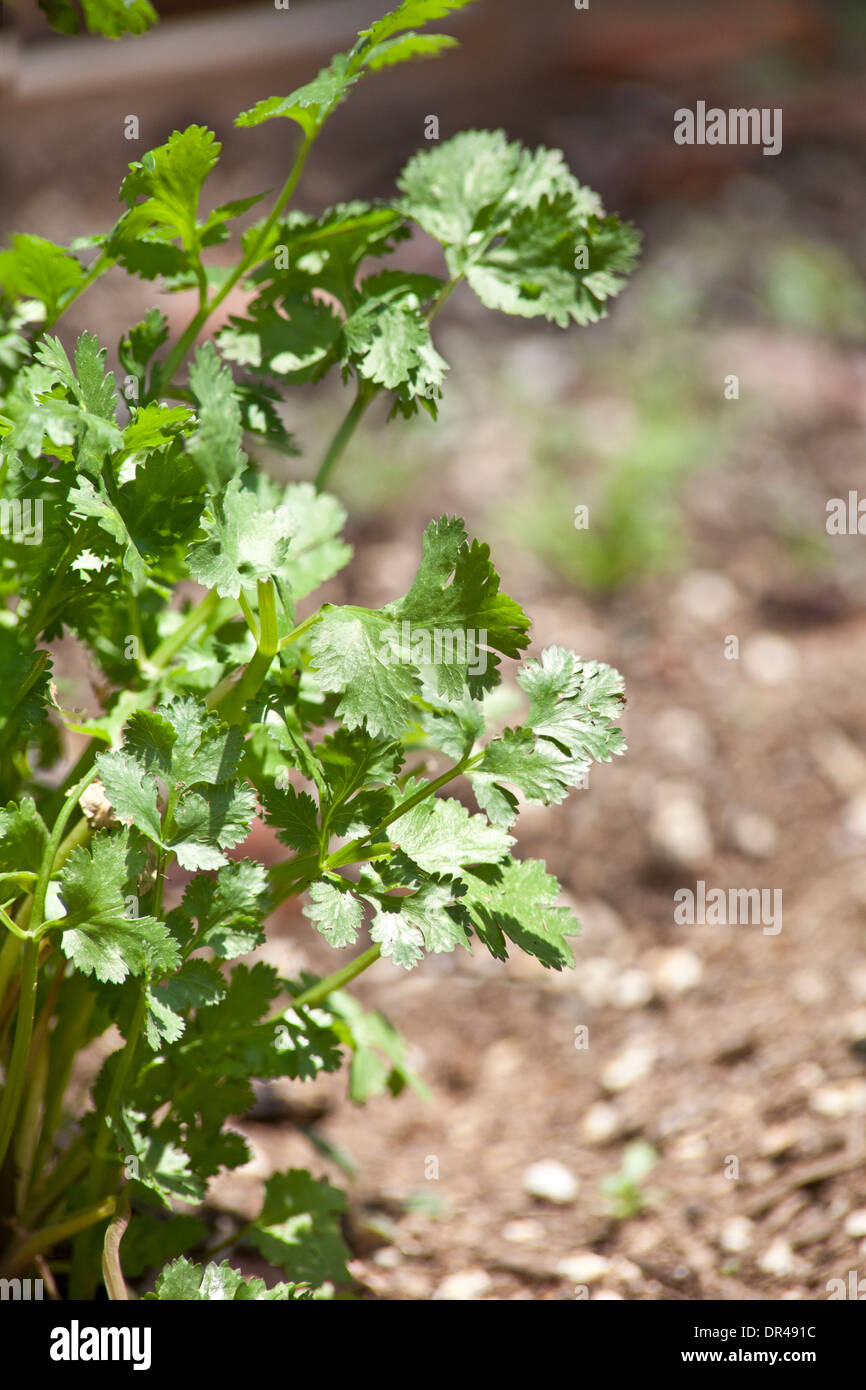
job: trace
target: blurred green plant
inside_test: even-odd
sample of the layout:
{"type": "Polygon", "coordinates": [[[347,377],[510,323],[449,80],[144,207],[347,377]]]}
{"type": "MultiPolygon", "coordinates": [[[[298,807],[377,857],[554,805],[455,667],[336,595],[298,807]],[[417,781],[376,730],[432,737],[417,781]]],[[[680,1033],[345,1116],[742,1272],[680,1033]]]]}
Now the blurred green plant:
{"type": "Polygon", "coordinates": [[[625,1147],[620,1167],[617,1171],[602,1178],[600,1184],[606,1214],[619,1222],[638,1217],[654,1201],[658,1194],[650,1189],[645,1189],[643,1184],[658,1162],[659,1156],[655,1149],[646,1141],[637,1141],[625,1147]]]}

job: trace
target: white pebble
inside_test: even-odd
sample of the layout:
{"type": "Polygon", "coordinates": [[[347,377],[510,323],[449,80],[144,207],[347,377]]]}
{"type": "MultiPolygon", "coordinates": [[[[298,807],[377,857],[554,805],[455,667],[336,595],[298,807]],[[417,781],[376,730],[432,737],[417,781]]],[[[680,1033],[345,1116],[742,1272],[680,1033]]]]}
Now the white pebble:
{"type": "Polygon", "coordinates": [[[570,1170],[557,1160],[542,1160],[530,1165],[523,1175],[523,1187],[531,1196],[557,1204],[568,1204],[574,1201],[579,1191],[579,1180],[570,1170]]]}
{"type": "Polygon", "coordinates": [[[681,995],[696,987],[700,983],[703,973],[703,963],[696,954],[686,948],[673,948],[656,953],[652,965],[652,976],[657,989],[664,995],[673,996],[681,995]]]}
{"type": "Polygon", "coordinates": [[[843,829],[850,835],[860,841],[866,841],[866,793],[861,792],[849,800],[845,807],[843,815],[843,829]]]}
{"type": "Polygon", "coordinates": [[[622,1118],[614,1105],[600,1101],[592,1104],[584,1115],[582,1123],[582,1132],[585,1139],[592,1143],[603,1143],[613,1138],[620,1130],[622,1123],[622,1118]]]}
{"type": "Polygon", "coordinates": [[[856,1238],[866,1237],[866,1209],[860,1208],[849,1213],[844,1222],[844,1230],[846,1235],[856,1238]]]}
{"type": "Polygon", "coordinates": [[[578,983],[581,996],[593,1008],[602,1008],[610,1002],[611,992],[619,974],[619,966],[615,960],[605,957],[589,957],[578,965],[578,983]]]}
{"type": "Polygon", "coordinates": [[[546,1234],[546,1229],[542,1222],[529,1218],[513,1220],[507,1223],[502,1230],[502,1237],[510,1243],[521,1244],[537,1243],[543,1240],[546,1234]]]}
{"type": "Polygon", "coordinates": [[[800,665],[800,657],[796,648],[789,640],[775,633],[761,632],[750,636],[743,646],[742,663],[747,676],[755,683],[769,685],[779,685],[791,680],[797,675],[800,665]]]}
{"type": "Polygon", "coordinates": [[[758,1261],[759,1266],[763,1272],[780,1277],[786,1277],[792,1273],[795,1265],[793,1252],[790,1245],[781,1235],[763,1252],[758,1261]]]}
{"type": "Polygon", "coordinates": [[[748,1249],[752,1243],[754,1231],[754,1224],[749,1218],[742,1216],[735,1216],[725,1221],[721,1228],[719,1236],[719,1243],[723,1251],[734,1254],[742,1253],[748,1249]]]}
{"type": "Polygon", "coordinates": [[[710,826],[697,794],[690,788],[679,784],[663,783],[656,789],[655,802],[649,820],[648,828],[649,836],[657,855],[666,863],[687,868],[699,865],[707,861],[713,853],[713,840],[710,826]]]}
{"type": "Polygon", "coordinates": [[[469,1268],[446,1277],[433,1293],[433,1299],[439,1301],[470,1301],[482,1298],[492,1290],[492,1281],[487,1271],[479,1268],[469,1268]]]}
{"type": "Polygon", "coordinates": [[[614,1092],[622,1091],[644,1078],[651,1072],[656,1060],[656,1049],[648,1043],[638,1041],[629,1045],[617,1056],[612,1059],[603,1066],[600,1074],[602,1083],[607,1090],[614,1092]]]}
{"type": "Polygon", "coordinates": [[[657,717],[654,727],[655,740],[662,749],[684,763],[697,767],[703,767],[710,761],[713,751],[713,741],[703,720],[694,712],[686,708],[672,707],[665,710],[657,717]]]}
{"type": "Polygon", "coordinates": [[[560,1260],[555,1267],[555,1272],[576,1283],[589,1284],[601,1280],[610,1271],[610,1260],[591,1251],[579,1251],[560,1260]]]}
{"type": "Polygon", "coordinates": [[[692,618],[709,623],[721,620],[731,612],[737,601],[737,591],[728,579],[721,573],[703,570],[697,570],[686,575],[680,583],[675,593],[675,600],[678,606],[692,618]]]}
{"type": "Polygon", "coordinates": [[[817,1113],[829,1118],[842,1118],[848,1115],[866,1111],[866,1082],[854,1080],[835,1087],[821,1087],[810,1098],[810,1106],[817,1113]]]}
{"type": "Polygon", "coordinates": [[[610,990],[610,1003],[618,1009],[629,1010],[643,1007],[652,999],[654,991],[651,978],[644,970],[634,967],[625,970],[615,979],[610,990]]]}
{"type": "Polygon", "coordinates": [[[775,850],[777,842],[777,833],[775,825],[768,817],[753,811],[743,811],[734,816],[731,826],[731,836],[734,846],[743,854],[752,858],[761,859],[769,857],[775,850]]]}

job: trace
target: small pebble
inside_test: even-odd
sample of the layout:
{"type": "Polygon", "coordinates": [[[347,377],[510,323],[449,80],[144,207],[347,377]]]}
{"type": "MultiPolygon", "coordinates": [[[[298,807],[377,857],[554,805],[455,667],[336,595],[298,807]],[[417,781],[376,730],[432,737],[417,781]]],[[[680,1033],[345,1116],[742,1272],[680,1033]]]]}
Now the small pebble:
{"type": "Polygon", "coordinates": [[[675,997],[683,994],[694,988],[699,984],[703,974],[703,964],[699,957],[688,948],[672,948],[658,952],[654,955],[651,968],[653,981],[661,994],[675,997]]]}
{"type": "Polygon", "coordinates": [[[846,1235],[856,1238],[866,1237],[866,1209],[860,1208],[849,1213],[844,1222],[844,1231],[846,1235]]]}
{"type": "Polygon", "coordinates": [[[793,1252],[789,1243],[780,1235],[762,1254],[758,1260],[758,1264],[763,1272],[779,1277],[786,1277],[792,1273],[795,1265],[793,1252]]]}
{"type": "Polygon", "coordinates": [[[810,1098],[810,1107],[817,1113],[829,1118],[842,1118],[849,1115],[866,1112],[866,1082],[858,1081],[850,1081],[842,1085],[822,1087],[814,1092],[810,1098]]]}
{"type": "Polygon", "coordinates": [[[641,1008],[651,1001],[654,992],[651,978],[644,970],[635,967],[624,970],[613,982],[609,992],[610,1003],[615,1007],[622,1010],[629,1010],[641,1008]]]}
{"type": "Polygon", "coordinates": [[[826,976],[814,970],[801,970],[792,978],[791,985],[792,993],[797,1001],[805,1005],[822,1004],[829,999],[832,993],[832,985],[826,976]]]}
{"type": "Polygon", "coordinates": [[[860,792],[848,801],[843,811],[843,829],[850,836],[860,841],[866,841],[866,792],[860,792]]]}
{"type": "Polygon", "coordinates": [[[767,685],[780,685],[795,679],[800,667],[800,655],[791,641],[777,634],[769,632],[760,632],[749,637],[744,644],[742,654],[742,665],[748,677],[755,683],[767,685]]]}
{"type": "Polygon", "coordinates": [[[737,603],[737,591],[725,575],[713,571],[697,570],[685,575],[675,593],[675,601],[682,611],[696,620],[711,623],[719,621],[728,615],[737,603]]]}
{"type": "Polygon", "coordinates": [[[570,1170],[557,1160],[542,1160],[531,1165],[523,1174],[523,1188],[535,1198],[557,1204],[565,1205],[574,1201],[579,1191],[579,1180],[570,1170]]]}
{"type": "Polygon", "coordinates": [[[749,1218],[742,1216],[735,1216],[725,1221],[721,1228],[719,1235],[719,1242],[721,1249],[728,1253],[737,1254],[745,1252],[752,1244],[754,1232],[754,1224],[749,1218]]]}
{"type": "Polygon", "coordinates": [[[653,731],[656,743],[666,752],[686,764],[696,767],[704,767],[710,762],[713,752],[713,741],[704,721],[694,711],[684,708],[672,707],[663,711],[656,719],[653,731]]]}
{"type": "Polygon", "coordinates": [[[778,836],[775,825],[768,817],[753,811],[743,811],[734,816],[731,825],[731,838],[734,846],[742,854],[754,859],[763,859],[772,855],[776,848],[778,836]]]}
{"type": "Polygon", "coordinates": [[[707,818],[697,793],[690,788],[680,784],[664,783],[657,787],[648,825],[648,834],[657,857],[666,864],[682,868],[692,868],[705,863],[713,854],[713,838],[707,818]]]}
{"type": "Polygon", "coordinates": [[[771,1126],[766,1129],[761,1140],[761,1151],[764,1156],[770,1158],[779,1158],[795,1149],[802,1139],[803,1130],[801,1124],[796,1121],[792,1121],[771,1126]]]}
{"type": "Polygon", "coordinates": [[[652,1070],[657,1056],[655,1048],[650,1043],[637,1041],[628,1046],[618,1055],[605,1064],[601,1069],[600,1075],[602,1083],[606,1089],[612,1092],[622,1091],[646,1077],[652,1070]]]}
{"type": "Polygon", "coordinates": [[[374,1252],[372,1256],[372,1261],[378,1266],[387,1269],[393,1269],[398,1267],[402,1262],[402,1255],[399,1249],[393,1246],[388,1246],[374,1252]]]}
{"type": "Polygon", "coordinates": [[[601,1280],[610,1270],[610,1260],[591,1251],[581,1251],[565,1257],[558,1262],[554,1272],[576,1283],[589,1284],[601,1280]]]}
{"type": "Polygon", "coordinates": [[[594,956],[580,962],[578,968],[578,984],[581,997],[593,1008],[602,1008],[610,1002],[611,994],[620,972],[617,962],[611,958],[594,956]]]}
{"type": "Polygon", "coordinates": [[[521,1244],[537,1243],[543,1240],[546,1234],[546,1229],[542,1222],[529,1218],[524,1219],[517,1219],[507,1223],[502,1230],[502,1237],[510,1243],[521,1244]]]}
{"type": "Polygon", "coordinates": [[[610,1140],[618,1134],[622,1125],[622,1118],[616,1107],[608,1103],[600,1101],[592,1104],[584,1115],[581,1128],[584,1137],[588,1142],[601,1144],[610,1140]]]}
{"type": "Polygon", "coordinates": [[[487,1271],[479,1268],[469,1268],[446,1277],[438,1286],[432,1296],[435,1301],[470,1301],[480,1299],[492,1290],[492,1280],[487,1271]]]}

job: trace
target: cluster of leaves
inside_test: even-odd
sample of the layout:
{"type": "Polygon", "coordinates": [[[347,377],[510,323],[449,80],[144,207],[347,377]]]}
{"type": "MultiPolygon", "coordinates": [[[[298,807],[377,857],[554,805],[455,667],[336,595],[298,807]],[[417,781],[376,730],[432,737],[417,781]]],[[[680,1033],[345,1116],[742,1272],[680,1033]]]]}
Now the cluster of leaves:
{"type": "MultiPolygon", "coordinates": [[[[562,324],[596,320],[633,262],[637,238],[574,180],[557,151],[528,152],[499,133],[468,132],[409,161],[392,203],[345,203],[314,217],[286,209],[295,174],[269,217],[245,229],[235,271],[209,267],[202,258],[257,197],[198,213],[203,185],[220,152],[212,133],[194,125],[133,164],[120,189],[126,207],[112,231],[88,240],[99,258],[86,272],[75,249],[20,235],[0,258],[0,284],[10,306],[0,344],[0,470],[9,517],[39,517],[38,544],[23,526],[5,526],[0,571],[1,877],[6,944],[0,955],[0,1010],[18,977],[38,1020],[31,1047],[42,1103],[26,1108],[29,1141],[12,1151],[19,1228],[60,1203],[73,1218],[125,1180],[135,1208],[123,1255],[132,1278],[172,1260],[155,1285],[158,1299],[302,1299],[347,1281],[341,1193],[301,1169],[272,1176],[246,1238],[292,1281],[269,1291],[224,1266],[177,1258],[206,1241],[204,1223],[177,1207],[202,1203],[211,1177],[249,1161],[245,1139],[226,1122],[253,1105],[253,1084],[335,1071],[348,1056],[354,1101],[416,1085],[401,1040],[382,1014],[365,1012],[336,978],[288,980],[267,963],[238,960],[264,943],[265,918],[286,897],[306,892],[305,916],[336,951],[371,941],[351,975],[381,954],[403,969],[476,941],[500,960],[515,946],[557,971],[574,963],[568,940],[578,929],[543,861],[512,857],[520,802],[558,804],[591,765],[621,753],[622,681],[615,671],[554,646],[518,667],[526,716],[512,727],[491,729],[487,698],[529,644],[529,618],[502,589],[487,546],[445,515],[427,526],[414,583],[381,609],[323,603],[300,621],[296,606],[349,562],[342,505],[318,483],[277,484],[253,461],[256,445],[296,453],[279,409],[287,384],[318,380],[334,365],[358,387],[351,425],[378,391],[391,393],[393,412],[436,411],[446,368],[430,337],[433,314],[462,279],[492,309],[562,324]],[[83,332],[70,356],[50,328],[76,296],[112,264],[168,290],[197,290],[200,312],[167,356],[168,321],[154,308],[119,343],[123,398],[96,337],[83,332]],[[50,1167],[72,1057],[114,1023],[126,1042],[105,1061],[73,1150],[50,1167]],[[46,643],[71,634],[100,672],[101,713],[88,720],[61,704],[46,643]],[[442,244],[447,279],[390,269],[364,274],[363,261],[390,255],[418,227],[442,244]],[[193,354],[185,386],[174,379],[208,314],[239,281],[251,291],[246,312],[193,354]],[[76,770],[54,791],[38,771],[58,759],[63,726],[90,740],[76,770]],[[270,869],[238,855],[259,816],[291,853],[270,869]],[[162,907],[167,873],[186,886],[169,912],[162,907]],[[441,790],[457,778],[476,809],[441,790]],[[62,838],[86,789],[88,812],[62,838]]],[[[415,31],[466,0],[405,0],[304,88],[242,114],[241,126],[286,116],[302,128],[301,162],[322,124],[364,73],[448,48],[452,40],[415,31]]],[[[31,1024],[19,1013],[0,1121],[0,1165],[18,1106],[31,1024]]],[[[70,1290],[87,1297],[99,1266],[87,1231],[75,1241],[70,1290]]]]}

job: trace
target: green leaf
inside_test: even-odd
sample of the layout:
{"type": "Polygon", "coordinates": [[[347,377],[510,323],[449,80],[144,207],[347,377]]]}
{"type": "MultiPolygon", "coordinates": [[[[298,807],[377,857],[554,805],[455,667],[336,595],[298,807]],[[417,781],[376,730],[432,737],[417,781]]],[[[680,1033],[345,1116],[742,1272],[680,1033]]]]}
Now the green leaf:
{"type": "Polygon", "coordinates": [[[474,540],[470,546],[462,521],[445,518],[430,524],[425,533],[422,560],[413,586],[404,598],[379,611],[352,607],[326,608],[311,637],[312,663],[323,690],[344,693],[336,713],[351,730],[364,724],[370,734],[399,738],[415,713],[413,701],[421,692],[421,669],[429,668],[442,694],[455,699],[467,689],[475,698],[498,681],[499,652],[513,657],[527,642],[528,620],[519,605],[499,591],[499,578],[489,559],[489,547],[474,540]]]}
{"type": "Polygon", "coordinates": [[[346,1264],[350,1254],[340,1235],[340,1218],[346,1209],[346,1197],[325,1179],[315,1181],[307,1170],[292,1169],[286,1173],[273,1175],[266,1181],[263,1208],[250,1233],[250,1240],[264,1258],[285,1270],[292,1280],[319,1285],[327,1281],[342,1284],[348,1280],[346,1264]]]}
{"type": "Polygon", "coordinates": [[[121,554],[123,567],[130,575],[135,593],[140,592],[147,582],[148,573],[146,564],[128,529],[126,520],[110,498],[101,480],[97,487],[85,476],[79,475],[76,486],[70,489],[67,495],[72,514],[75,518],[96,520],[99,526],[118,546],[121,554]]]}
{"type": "Polygon", "coordinates": [[[62,952],[84,973],[105,982],[120,983],[130,974],[166,973],[178,968],[178,950],[164,924],[151,917],[130,916],[137,906],[137,883],[147,858],[126,829],[117,832],[96,832],[89,851],[80,845],[72,851],[60,875],[60,897],[67,911],[62,938],[62,952]]]}
{"type": "Polygon", "coordinates": [[[393,786],[402,763],[400,746],[391,741],[373,738],[364,730],[339,727],[314,749],[315,754],[324,772],[327,782],[328,796],[331,809],[345,802],[361,787],[368,788],[377,783],[393,786]]]}
{"type": "Polygon", "coordinates": [[[182,131],[174,131],[166,143],[146,153],[141,160],[130,164],[130,171],[121,184],[120,195],[128,203],[129,211],[120,221],[109,239],[107,250],[123,259],[129,238],[137,239],[153,228],[181,240],[184,250],[194,255],[198,255],[197,207],[203,184],[218,160],[221,147],[211,130],[193,125],[182,131]]]}
{"type": "Polygon", "coordinates": [[[12,249],[0,252],[0,286],[10,299],[33,298],[44,304],[47,318],[52,319],[58,316],[64,301],[82,285],[84,272],[78,260],[67,250],[45,239],[33,235],[19,234],[13,238],[12,249]]]}
{"type": "Polygon", "coordinates": [[[182,911],[197,920],[197,928],[187,950],[197,946],[208,946],[220,959],[232,959],[256,948],[264,940],[260,925],[269,904],[267,876],[263,867],[247,859],[223,866],[213,880],[200,874],[191,881],[184,894],[182,911]]]}
{"type": "Polygon", "coordinates": [[[307,294],[290,291],[284,298],[281,312],[264,300],[256,300],[251,307],[251,318],[232,317],[229,328],[220,333],[220,348],[226,358],[239,364],[278,376],[295,383],[318,380],[336,360],[334,351],[343,327],[341,320],[330,305],[307,294]]]}
{"type": "Polygon", "coordinates": [[[604,315],[604,302],[623,288],[623,276],[634,267],[640,240],[634,229],[605,214],[597,195],[577,182],[566,166],[561,153],[541,147],[533,153],[506,138],[502,131],[467,131],[412,158],[398,181],[404,196],[398,207],[443,245],[451,277],[465,277],[486,306],[526,317],[542,316],[561,325],[592,322],[604,315]]]}
{"type": "Polygon", "coordinates": [[[193,543],[187,555],[187,564],[193,577],[208,588],[215,588],[220,596],[238,598],[242,591],[252,595],[258,582],[280,575],[285,565],[295,524],[285,507],[263,510],[254,492],[244,488],[238,479],[233,479],[220,497],[205,510],[201,523],[207,539],[193,543]]]}
{"type": "Polygon", "coordinates": [[[466,269],[466,279],[486,307],[526,318],[541,317],[567,328],[572,320],[581,325],[592,323],[605,316],[604,301],[619,294],[625,283],[624,277],[635,265],[638,252],[638,236],[614,216],[578,218],[569,194],[542,201],[538,208],[517,213],[504,239],[466,269]],[[575,258],[584,247],[588,261],[585,269],[575,269],[575,258]]]}
{"type": "Polygon", "coordinates": [[[416,668],[409,663],[391,661],[393,625],[383,612],[345,606],[325,609],[322,618],[313,630],[311,644],[313,667],[323,690],[343,692],[336,712],[350,730],[365,725],[368,734],[399,738],[411,716],[413,698],[420,693],[421,685],[416,668]]]}
{"type": "Polygon", "coordinates": [[[0,738],[4,742],[25,738],[45,720],[45,707],[48,700],[51,669],[48,653],[27,644],[25,639],[12,628],[0,627],[0,738]]]}
{"type": "Polygon", "coordinates": [[[458,41],[449,35],[422,35],[411,32],[384,40],[367,53],[364,59],[364,67],[371,71],[375,71],[417,58],[435,57],[448,49],[458,47],[458,41]]]}
{"type": "Polygon", "coordinates": [[[203,1267],[180,1256],[165,1267],[156,1281],[154,1292],[143,1297],[164,1301],[292,1301],[307,1299],[309,1295],[306,1289],[293,1284],[281,1282],[267,1289],[263,1279],[256,1277],[245,1279],[240,1272],[231,1268],[226,1260],[219,1265],[212,1262],[203,1267]]]}
{"type": "Polygon", "coordinates": [[[505,937],[545,965],[557,970],[574,965],[573,953],[565,937],[579,934],[579,926],[568,909],[555,905],[560,891],[556,878],[547,873],[545,863],[539,860],[510,861],[490,869],[463,870],[462,877],[468,891],[461,901],[476,931],[493,955],[502,959],[506,957],[505,937]]]}
{"type": "Polygon", "coordinates": [[[303,910],[305,916],[309,918],[331,946],[340,949],[355,942],[363,919],[363,906],[351,893],[340,891],[332,882],[319,881],[312,884],[309,890],[309,903],[303,910]]]}
{"type": "Polygon", "coordinates": [[[586,760],[575,760],[557,745],[548,739],[536,739],[529,729],[505,729],[501,737],[491,740],[484,752],[481,762],[471,775],[474,784],[483,779],[503,780],[517,787],[528,800],[546,804],[558,804],[567,796],[569,788],[578,785],[590,763],[586,760]]]}
{"type": "Polygon", "coordinates": [[[116,815],[123,822],[134,825],[155,843],[161,844],[161,818],[158,806],[158,789],[156,781],[147,772],[145,766],[131,749],[126,748],[98,756],[96,766],[107,796],[116,815]]]}
{"type": "Polygon", "coordinates": [[[190,696],[149,711],[136,711],[129,720],[123,749],[98,756],[97,768],[120,819],[132,820],[153,842],[173,852],[183,868],[217,869],[228,862],[224,851],[247,837],[257,805],[252,788],[232,780],[240,762],[243,740],[240,728],[226,726],[219,717],[190,696]],[[163,780],[171,797],[165,823],[157,811],[158,782],[163,780]]]}
{"type": "Polygon", "coordinates": [[[281,570],[281,577],[288,586],[294,601],[299,601],[335,575],[348,563],[352,555],[351,547],[338,538],[346,519],[345,509],[337,499],[326,493],[318,493],[311,483],[302,482],[287,485],[279,505],[285,515],[292,540],[281,570]]]}
{"type": "Polygon", "coordinates": [[[566,649],[554,647],[544,650],[540,660],[528,660],[516,677],[529,698],[529,712],[526,723],[537,735],[557,741],[574,756],[605,762],[626,749],[620,730],[612,726],[612,721],[619,717],[625,704],[624,681],[613,667],[593,661],[585,662],[566,649]]]}
{"type": "Polygon", "coordinates": [[[349,1093],[354,1102],[360,1104],[388,1089],[395,1096],[408,1085],[424,1099],[430,1098],[427,1086],[408,1066],[406,1042],[380,1011],[366,1012],[357,1000],[345,991],[337,990],[328,995],[327,1010],[349,1026],[352,1051],[349,1093]]]}
{"type": "MultiPolygon", "coordinates": [[[[149,0],[79,0],[85,28],[91,33],[115,40],[126,34],[136,35],[147,31],[159,19],[149,0]]],[[[63,34],[71,35],[78,33],[81,23],[78,7],[70,0],[38,0],[39,5],[52,27],[63,34]]]]}
{"type": "Polygon", "coordinates": [[[421,945],[426,951],[436,953],[451,952],[458,944],[469,950],[468,936],[460,919],[462,915],[455,901],[455,893],[460,891],[452,881],[420,880],[414,893],[394,899],[386,904],[380,901],[370,931],[371,939],[382,944],[382,953],[407,969],[414,967],[422,958],[421,945]]]}
{"type": "Polygon", "coordinates": [[[317,852],[319,845],[318,807],[312,797],[305,792],[299,792],[293,787],[283,788],[274,787],[266,792],[264,800],[267,820],[270,825],[277,828],[277,839],[302,854],[317,852]]]}
{"type": "MultiPolygon", "coordinates": [[[[399,242],[408,239],[410,232],[402,215],[388,204],[355,200],[330,207],[316,218],[295,210],[290,212],[267,232],[267,240],[260,245],[259,239],[266,230],[265,224],[258,224],[245,234],[244,249],[250,250],[254,237],[260,263],[249,278],[260,289],[253,314],[258,315],[259,307],[281,301],[288,313],[294,296],[309,308],[313,291],[325,292],[339,300],[347,312],[354,310],[360,298],[357,282],[360,264],[368,257],[381,257],[391,252],[399,242]]],[[[434,277],[415,277],[421,281],[429,281],[434,277]]],[[[322,318],[321,322],[327,330],[332,327],[322,318]]]]}
{"type": "Polygon", "coordinates": [[[139,396],[144,396],[147,367],[157,351],[167,341],[169,334],[168,318],[158,308],[153,308],[147,312],[143,321],[133,327],[121,341],[118,348],[119,359],[125,371],[137,381],[139,396]]]}
{"type": "Polygon", "coordinates": [[[368,39],[372,45],[378,45],[403,30],[426,24],[436,19],[444,17],[456,10],[463,8],[473,0],[403,0],[399,7],[376,21],[367,29],[360,31],[359,37],[368,39]]]}
{"type": "Polygon", "coordinates": [[[212,788],[206,796],[194,791],[185,793],[175,811],[176,834],[169,839],[168,846],[174,853],[181,867],[189,869],[214,869],[229,862],[222,850],[233,847],[248,837],[256,811],[256,798],[251,788],[239,785],[226,784],[212,788]]]}
{"type": "Polygon", "coordinates": [[[246,466],[247,460],[242,448],[242,416],[231,373],[221,362],[212,344],[208,343],[197,350],[189,375],[190,387],[197,404],[198,427],[186,444],[187,451],[199,466],[212,493],[217,494],[225,484],[239,475],[246,466]]]}
{"type": "Polygon", "coordinates": [[[336,54],[328,68],[323,68],[315,79],[285,97],[272,97],[258,102],[255,107],[238,115],[234,124],[243,127],[255,126],[277,117],[284,117],[297,121],[308,138],[317,130],[331,110],[344,98],[350,88],[358,79],[359,74],[349,72],[349,54],[336,54]]]}
{"type": "Polygon", "coordinates": [[[155,1194],[167,1208],[176,1200],[198,1204],[205,1196],[205,1185],[201,1178],[192,1171],[189,1155],[169,1139],[150,1129],[146,1116],[128,1105],[123,1105],[118,1116],[108,1116],[108,1122],[117,1135],[125,1162],[130,1166],[135,1182],[155,1194]],[[129,1162],[134,1159],[134,1168],[129,1162]]]}
{"type": "Polygon", "coordinates": [[[156,402],[150,402],[142,407],[136,408],[131,420],[123,432],[124,449],[135,452],[156,449],[170,443],[179,433],[186,432],[185,427],[195,419],[193,412],[185,407],[168,407],[156,402]]]}
{"type": "MultiPolygon", "coordinates": [[[[391,833],[405,855],[428,874],[448,874],[465,865],[497,862],[505,856],[514,842],[513,838],[491,825],[483,815],[473,815],[456,799],[430,796],[392,821],[391,833]]],[[[405,799],[418,791],[422,785],[412,781],[405,788],[405,799]]]]}
{"type": "Polygon", "coordinates": [[[374,299],[366,301],[344,325],[344,332],[351,359],[362,377],[392,390],[403,387],[406,400],[421,396],[430,399],[438,397],[448,365],[434,348],[427,324],[419,309],[407,303],[383,304],[374,299]]]}
{"type": "Polygon", "coordinates": [[[19,803],[9,802],[5,809],[0,809],[0,872],[38,872],[48,840],[48,831],[36,807],[34,799],[30,795],[22,797],[19,803]]]}
{"type": "MultiPolygon", "coordinates": [[[[136,1211],[123,1239],[123,1269],[126,1277],[135,1279],[177,1257],[184,1251],[192,1249],[202,1244],[210,1232],[203,1221],[190,1215],[166,1216],[141,1210],[136,1211]]],[[[144,1295],[146,1299],[155,1295],[144,1295]]]]}

